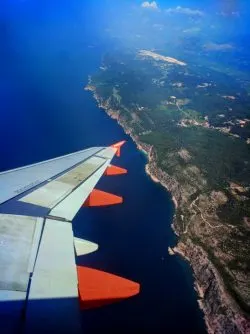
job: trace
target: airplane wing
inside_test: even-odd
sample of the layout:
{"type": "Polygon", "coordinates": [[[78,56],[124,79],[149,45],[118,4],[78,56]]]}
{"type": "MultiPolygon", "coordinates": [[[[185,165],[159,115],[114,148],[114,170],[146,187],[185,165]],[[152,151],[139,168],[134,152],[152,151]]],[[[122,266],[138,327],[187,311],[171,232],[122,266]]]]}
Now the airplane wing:
{"type": "Polygon", "coordinates": [[[16,332],[22,325],[26,332],[35,333],[44,328],[45,332],[74,333],[81,332],[79,307],[85,309],[103,305],[132,296],[138,293],[140,288],[138,283],[107,273],[95,269],[76,266],[76,257],[90,253],[98,249],[98,245],[89,241],[73,237],[72,220],[82,206],[98,206],[122,203],[122,198],[94,188],[102,175],[113,175],[126,173],[125,169],[110,165],[114,155],[120,155],[120,149],[124,142],[120,142],[109,147],[96,147],[24,167],[0,173],[0,311],[2,315],[0,322],[4,317],[6,333],[10,328],[16,332]]]}

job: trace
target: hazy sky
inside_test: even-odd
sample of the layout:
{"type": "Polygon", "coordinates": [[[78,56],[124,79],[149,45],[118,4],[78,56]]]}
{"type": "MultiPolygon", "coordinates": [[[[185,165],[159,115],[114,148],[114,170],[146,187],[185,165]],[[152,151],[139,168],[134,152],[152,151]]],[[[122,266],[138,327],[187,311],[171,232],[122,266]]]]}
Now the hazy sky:
{"type": "Polygon", "coordinates": [[[249,18],[250,14],[250,0],[162,0],[152,1],[130,0],[9,0],[1,4],[0,15],[0,36],[8,48],[15,39],[13,33],[13,27],[29,26],[30,30],[40,27],[51,30],[50,37],[53,41],[53,35],[62,31],[62,39],[68,35],[72,36],[72,40],[77,39],[90,44],[104,42],[111,38],[125,47],[143,47],[160,48],[165,43],[169,45],[179,44],[184,40],[193,39],[197,45],[201,47],[205,46],[206,50],[225,51],[229,52],[233,47],[238,49],[243,47],[247,48],[249,43],[248,32],[250,28],[249,18]]]}

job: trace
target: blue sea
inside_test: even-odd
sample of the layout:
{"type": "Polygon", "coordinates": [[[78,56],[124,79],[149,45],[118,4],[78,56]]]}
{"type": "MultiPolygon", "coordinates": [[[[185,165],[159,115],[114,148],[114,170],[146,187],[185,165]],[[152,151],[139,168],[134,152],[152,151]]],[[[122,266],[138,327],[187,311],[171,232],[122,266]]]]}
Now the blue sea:
{"type": "Polygon", "coordinates": [[[79,260],[81,264],[104,270],[140,282],[142,291],[138,296],[120,303],[94,310],[83,312],[82,317],[84,333],[92,333],[99,330],[121,333],[205,333],[205,327],[202,312],[198,309],[197,296],[193,287],[193,278],[190,266],[182,258],[168,255],[168,246],[176,244],[176,238],[171,228],[174,212],[174,208],[170,195],[160,185],[153,182],[145,173],[146,158],[117,124],[98,108],[91,94],[83,90],[88,81],[88,75],[95,72],[100,65],[102,54],[108,47],[103,40],[99,38],[93,17],[91,9],[85,5],[80,8],[80,1],[11,1],[2,6],[0,17],[1,69],[0,86],[1,112],[0,130],[0,167],[1,171],[69,153],[92,146],[112,144],[123,139],[127,140],[121,155],[114,163],[128,169],[128,175],[116,177],[103,177],[97,188],[124,196],[124,205],[105,208],[81,209],[74,222],[75,235],[97,242],[100,246],[99,251],[79,260]],[[85,9],[90,14],[82,16],[85,9]]]}

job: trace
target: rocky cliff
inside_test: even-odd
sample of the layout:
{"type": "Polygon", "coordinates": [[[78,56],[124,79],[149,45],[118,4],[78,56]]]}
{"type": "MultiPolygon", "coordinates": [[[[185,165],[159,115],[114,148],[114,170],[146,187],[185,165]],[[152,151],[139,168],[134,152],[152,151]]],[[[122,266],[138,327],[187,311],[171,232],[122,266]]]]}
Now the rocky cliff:
{"type": "MultiPolygon", "coordinates": [[[[146,166],[146,171],[152,178],[156,182],[160,182],[167,190],[171,192],[176,209],[176,213],[174,220],[173,228],[176,234],[180,237],[180,241],[174,249],[174,253],[179,254],[189,261],[193,269],[196,289],[199,297],[199,304],[204,313],[207,327],[209,333],[223,333],[227,334],[246,333],[250,333],[250,322],[248,316],[239,307],[235,301],[228,292],[221,276],[206,250],[204,245],[216,246],[218,242],[213,235],[216,228],[222,236],[220,241],[223,241],[223,235],[230,233],[230,227],[220,224],[214,210],[211,211],[211,201],[214,209],[225,200],[225,196],[219,192],[213,192],[209,194],[198,194],[191,204],[189,200],[191,195],[200,189],[198,184],[205,184],[199,171],[195,170],[195,174],[200,177],[195,179],[197,186],[184,185],[177,181],[175,177],[171,176],[160,168],[157,163],[157,152],[153,146],[141,142],[131,126],[123,116],[119,112],[119,110],[113,109],[110,99],[105,100],[97,94],[94,86],[90,84],[86,88],[86,90],[91,90],[94,94],[99,106],[105,110],[109,116],[116,120],[132,138],[139,149],[146,152],[148,156],[148,163],[146,166]],[[211,213],[204,218],[204,211],[211,213]],[[199,241],[202,236],[202,242],[199,241]]],[[[194,169],[185,171],[186,179],[192,180],[194,169]]],[[[222,259],[225,254],[222,255],[218,253],[222,259]]]]}
{"type": "Polygon", "coordinates": [[[218,272],[209,260],[207,254],[201,247],[194,245],[190,239],[187,239],[185,243],[181,242],[173,249],[174,252],[181,255],[189,261],[193,269],[194,275],[196,282],[196,288],[199,298],[199,304],[204,313],[208,331],[210,333],[250,333],[250,328],[248,319],[242,315],[238,307],[227,292],[221,279],[218,272]]]}

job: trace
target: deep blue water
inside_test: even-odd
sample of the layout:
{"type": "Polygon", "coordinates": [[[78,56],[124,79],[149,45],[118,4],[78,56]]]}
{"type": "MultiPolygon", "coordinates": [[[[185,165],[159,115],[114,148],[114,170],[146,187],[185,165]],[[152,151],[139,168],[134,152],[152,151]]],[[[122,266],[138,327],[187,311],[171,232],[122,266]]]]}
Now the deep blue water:
{"type": "Polygon", "coordinates": [[[170,196],[160,185],[153,183],[145,173],[145,158],[117,124],[98,108],[90,93],[83,90],[88,76],[98,68],[103,50],[108,47],[93,33],[89,33],[90,18],[83,24],[79,17],[78,1],[68,2],[64,9],[57,7],[57,12],[50,2],[44,1],[44,6],[37,11],[32,1],[15,3],[13,0],[1,15],[1,60],[2,68],[0,82],[1,113],[0,134],[0,171],[97,145],[108,145],[124,139],[128,140],[122,155],[116,163],[128,169],[129,175],[110,178],[104,177],[97,186],[101,189],[124,196],[124,204],[116,207],[89,209],[82,209],[74,221],[74,228],[76,235],[99,243],[100,247],[99,251],[81,259],[81,263],[126,277],[141,283],[141,292],[139,296],[124,302],[95,310],[88,311],[82,314],[85,333],[91,333],[98,328],[103,330],[112,329],[121,332],[188,333],[204,333],[204,324],[193,287],[192,273],[187,263],[177,257],[168,256],[167,247],[175,243],[176,239],[170,227],[174,211],[170,196]]]}

